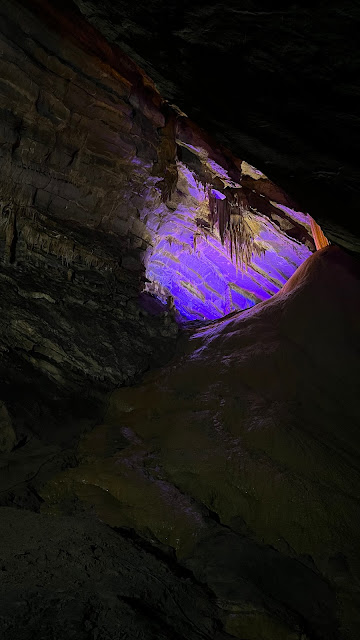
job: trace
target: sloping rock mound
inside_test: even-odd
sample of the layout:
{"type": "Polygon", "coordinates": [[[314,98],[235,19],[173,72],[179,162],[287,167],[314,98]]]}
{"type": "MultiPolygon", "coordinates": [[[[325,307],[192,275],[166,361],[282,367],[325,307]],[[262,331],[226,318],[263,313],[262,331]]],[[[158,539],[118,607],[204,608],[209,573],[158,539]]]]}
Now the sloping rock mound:
{"type": "Polygon", "coordinates": [[[179,346],[181,353],[166,369],[149,374],[142,385],[114,392],[105,422],[83,439],[79,452],[80,466],[55,477],[43,491],[44,508],[53,513],[69,512],[69,502],[75,498],[87,507],[92,506],[100,518],[114,526],[132,528],[154,541],[175,548],[178,559],[215,592],[226,631],[245,640],[357,638],[360,629],[359,596],[360,561],[358,523],[360,516],[360,412],[358,403],[360,282],[359,264],[336,247],[331,246],[314,254],[305,262],[277,295],[252,309],[200,327],[179,346]]]}

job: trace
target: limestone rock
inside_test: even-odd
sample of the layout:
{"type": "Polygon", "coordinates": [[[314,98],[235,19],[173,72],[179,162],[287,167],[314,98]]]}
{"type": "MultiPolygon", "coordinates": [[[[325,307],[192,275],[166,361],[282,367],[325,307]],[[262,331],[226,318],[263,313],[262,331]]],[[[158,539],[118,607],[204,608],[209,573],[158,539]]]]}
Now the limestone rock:
{"type": "Polygon", "coordinates": [[[152,170],[161,141],[159,130],[163,124],[162,103],[158,93],[148,85],[145,91],[143,73],[123,55],[103,62],[101,48],[107,45],[101,40],[98,55],[83,50],[71,41],[74,26],[70,24],[67,44],[59,43],[48,23],[44,24],[31,10],[6,1],[2,8],[0,38],[3,55],[0,94],[1,168],[0,191],[0,284],[2,302],[0,346],[10,354],[6,364],[0,366],[2,376],[9,381],[22,375],[12,364],[19,356],[23,362],[22,372],[29,363],[34,371],[34,378],[43,374],[69,393],[79,388],[88,393],[89,383],[104,390],[132,379],[148,367],[150,362],[171,353],[177,332],[174,320],[172,332],[167,332],[166,305],[156,317],[140,312],[137,301],[142,290],[144,273],[143,256],[151,241],[132,198],[138,198],[140,187],[151,189],[154,181],[152,170]],[[129,301],[137,308],[135,313],[127,312],[129,301]],[[20,11],[25,11],[21,24],[17,19],[20,11]]]}
{"type": "Polygon", "coordinates": [[[360,366],[354,345],[359,345],[360,281],[358,263],[333,245],[315,253],[304,263],[278,294],[249,310],[189,330],[189,339],[179,354],[162,372],[151,372],[139,386],[114,392],[105,423],[82,443],[80,466],[55,476],[41,492],[50,513],[60,513],[68,497],[74,496],[110,525],[129,527],[176,550],[178,561],[215,592],[226,628],[238,638],[287,638],[305,637],[338,640],[357,640],[359,625],[358,617],[360,562],[358,539],[360,470],[359,409],[357,394],[360,366]],[[119,448],[111,453],[111,439],[115,433],[124,436],[119,448]],[[104,448],[94,448],[94,442],[107,442],[104,448]]]}

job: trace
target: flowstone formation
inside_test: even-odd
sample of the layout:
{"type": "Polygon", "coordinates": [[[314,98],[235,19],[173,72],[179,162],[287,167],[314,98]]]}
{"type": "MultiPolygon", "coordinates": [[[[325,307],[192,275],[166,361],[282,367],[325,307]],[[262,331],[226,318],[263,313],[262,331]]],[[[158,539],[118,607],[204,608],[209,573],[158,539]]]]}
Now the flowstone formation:
{"type": "MultiPolygon", "coordinates": [[[[186,164],[178,161],[178,180],[175,192],[169,201],[154,210],[143,209],[148,229],[153,233],[153,245],[145,257],[147,282],[146,289],[164,302],[170,297],[176,309],[184,320],[207,320],[221,317],[235,310],[244,310],[270,297],[279,290],[304,260],[311,255],[312,241],[310,233],[310,219],[304,214],[298,213],[302,218],[301,223],[295,218],[296,212],[289,209],[286,214],[279,208],[279,203],[271,202],[265,196],[239,213],[232,214],[226,227],[223,215],[222,222],[211,211],[214,207],[214,200],[220,204],[237,197],[237,193],[254,193],[249,189],[241,188],[240,183],[227,195],[228,190],[217,177],[216,185],[223,187],[220,191],[200,182],[196,172],[190,170],[186,164]],[[302,242],[288,235],[286,231],[294,227],[303,228],[302,242]],[[273,217],[281,221],[281,225],[270,217],[267,209],[272,209],[273,217]],[[283,217],[277,215],[281,210],[283,217]]],[[[215,181],[216,172],[206,177],[215,181]]]]}
{"type": "Polygon", "coordinates": [[[175,550],[177,561],[214,592],[226,632],[236,637],[267,640],[330,639],[356,640],[359,628],[359,593],[360,561],[358,540],[360,467],[359,462],[359,408],[356,400],[360,366],[354,346],[359,343],[358,317],[360,310],[359,265],[336,247],[327,247],[307,259],[278,294],[243,313],[238,312],[191,332],[179,348],[179,355],[162,371],[148,374],[140,385],[114,392],[105,421],[83,438],[78,453],[80,465],[53,478],[42,491],[44,513],[57,514],[93,510],[102,521],[121,529],[136,531],[163,550],[175,550]]]}

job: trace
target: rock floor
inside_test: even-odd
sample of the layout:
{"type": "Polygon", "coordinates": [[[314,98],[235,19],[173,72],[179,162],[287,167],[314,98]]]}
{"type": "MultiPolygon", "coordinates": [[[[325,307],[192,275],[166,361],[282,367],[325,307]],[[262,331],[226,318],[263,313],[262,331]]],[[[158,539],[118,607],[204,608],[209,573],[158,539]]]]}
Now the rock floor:
{"type": "Polygon", "coordinates": [[[119,638],[239,638],[243,640],[356,640],[360,627],[360,560],[358,538],[360,469],[359,412],[357,398],[360,295],[358,263],[336,247],[328,247],[310,257],[276,296],[246,312],[231,314],[223,320],[190,326],[178,343],[178,353],[167,366],[148,373],[139,384],[112,392],[103,419],[85,429],[75,445],[60,447],[48,442],[40,472],[33,474],[39,461],[26,446],[7,454],[7,470],[30,492],[21,504],[21,497],[1,509],[2,546],[0,563],[3,572],[0,623],[4,639],[42,637],[119,638]]]}

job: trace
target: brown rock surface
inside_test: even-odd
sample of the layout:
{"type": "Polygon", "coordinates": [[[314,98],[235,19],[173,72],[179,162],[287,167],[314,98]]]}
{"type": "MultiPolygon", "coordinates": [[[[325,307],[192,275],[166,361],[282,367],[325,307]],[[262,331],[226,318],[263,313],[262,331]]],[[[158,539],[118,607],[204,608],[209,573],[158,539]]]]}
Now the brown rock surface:
{"type": "Polygon", "coordinates": [[[307,260],[277,295],[242,314],[236,313],[197,329],[181,347],[182,353],[162,372],[150,373],[142,384],[113,393],[106,422],[85,438],[80,450],[81,465],[54,478],[41,493],[52,513],[62,512],[71,495],[94,509],[100,518],[113,526],[134,528],[145,536],[176,549],[178,559],[215,592],[227,630],[240,638],[255,638],[257,632],[265,640],[304,637],[357,639],[360,621],[358,616],[360,563],[358,529],[360,513],[359,423],[360,418],[358,402],[360,281],[358,264],[336,247],[326,247],[307,260]]]}
{"type": "Polygon", "coordinates": [[[6,1],[1,5],[0,160],[0,280],[2,311],[0,320],[2,360],[1,369],[5,380],[13,379],[11,362],[19,358],[33,367],[35,377],[43,374],[65,390],[86,390],[92,383],[105,389],[128,381],[148,367],[153,358],[170,350],[178,329],[167,316],[165,307],[152,317],[137,305],[144,275],[143,256],[151,241],[151,236],[140,220],[138,202],[151,192],[157,179],[153,175],[163,141],[164,118],[159,94],[145,83],[144,75],[123,56],[115,61],[108,46],[108,61],[100,51],[87,50],[68,35],[67,40],[24,7],[19,20],[20,5],[6,1]]]}

